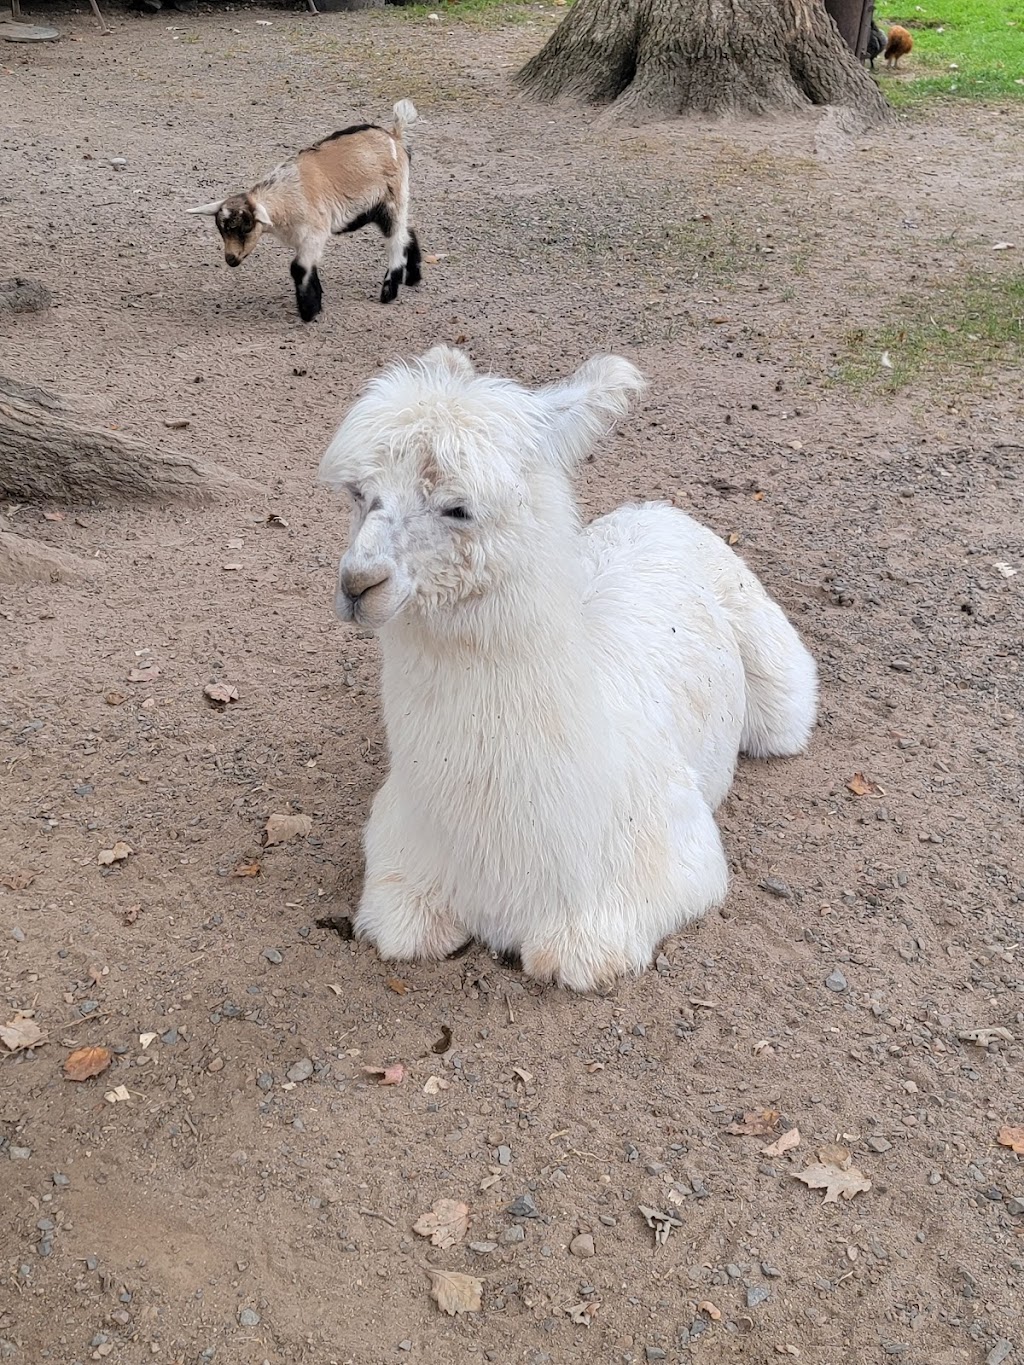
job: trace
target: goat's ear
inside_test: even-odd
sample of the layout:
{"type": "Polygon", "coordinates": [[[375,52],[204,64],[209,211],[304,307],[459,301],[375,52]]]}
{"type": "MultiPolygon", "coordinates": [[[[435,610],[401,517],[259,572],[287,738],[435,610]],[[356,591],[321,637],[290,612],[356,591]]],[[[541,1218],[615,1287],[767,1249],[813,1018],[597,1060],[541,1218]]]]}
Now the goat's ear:
{"type": "Polygon", "coordinates": [[[421,363],[425,366],[454,377],[471,378],[475,373],[472,363],[464,351],[449,346],[439,345],[426,352],[421,358],[421,363]]]}
{"type": "Polygon", "coordinates": [[[223,205],[224,199],[218,201],[214,201],[210,203],[187,210],[188,214],[211,216],[215,215],[223,205]]]}
{"type": "Polygon", "coordinates": [[[257,202],[253,207],[255,221],[268,228],[272,228],[273,224],[265,206],[257,202]]]}
{"type": "Polygon", "coordinates": [[[588,454],[597,440],[608,431],[628,410],[631,398],[645,390],[646,381],[635,365],[621,357],[610,354],[591,357],[570,379],[539,389],[538,394],[546,409],[553,427],[553,445],[558,457],[568,465],[574,465],[588,454]]]}

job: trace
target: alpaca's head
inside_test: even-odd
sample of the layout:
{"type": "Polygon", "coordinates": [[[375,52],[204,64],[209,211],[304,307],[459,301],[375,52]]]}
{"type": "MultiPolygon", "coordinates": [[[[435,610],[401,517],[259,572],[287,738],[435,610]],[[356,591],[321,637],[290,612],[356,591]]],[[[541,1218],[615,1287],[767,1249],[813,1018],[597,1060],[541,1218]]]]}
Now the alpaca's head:
{"type": "Polygon", "coordinates": [[[349,493],[354,508],[350,544],[341,562],[335,608],[341,618],[379,629],[403,610],[438,611],[485,598],[497,585],[533,581],[556,574],[575,538],[576,522],[569,473],[645,385],[637,368],[618,356],[595,356],[566,381],[531,391],[498,377],[477,374],[464,353],[438,346],[413,363],[398,363],[373,380],[348,413],[320,465],[320,481],[349,493]]]}

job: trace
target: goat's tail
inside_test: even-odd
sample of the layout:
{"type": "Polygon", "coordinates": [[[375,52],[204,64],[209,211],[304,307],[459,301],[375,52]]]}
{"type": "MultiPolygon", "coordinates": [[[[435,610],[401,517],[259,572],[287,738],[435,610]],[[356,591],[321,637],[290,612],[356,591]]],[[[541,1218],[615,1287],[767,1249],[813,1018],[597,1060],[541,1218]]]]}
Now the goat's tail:
{"type": "Polygon", "coordinates": [[[405,134],[409,127],[417,121],[419,117],[418,113],[412,101],[408,99],[403,99],[396,103],[393,108],[392,133],[399,142],[403,142],[405,134]]]}

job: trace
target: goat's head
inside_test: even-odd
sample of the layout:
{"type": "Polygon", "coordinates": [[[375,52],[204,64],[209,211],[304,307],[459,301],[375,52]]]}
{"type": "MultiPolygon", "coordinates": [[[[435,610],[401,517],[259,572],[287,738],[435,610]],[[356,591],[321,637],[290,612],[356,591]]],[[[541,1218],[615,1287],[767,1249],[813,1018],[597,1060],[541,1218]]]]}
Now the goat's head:
{"type": "Polygon", "coordinates": [[[238,194],[187,210],[192,214],[213,216],[224,245],[225,261],[230,267],[238,266],[255,247],[264,230],[272,227],[271,219],[265,207],[257,201],[250,192],[238,194]]]}
{"type": "Polygon", "coordinates": [[[531,391],[505,379],[477,374],[463,352],[438,346],[413,363],[398,363],[373,380],[348,413],[320,465],[320,481],[348,492],[354,508],[350,544],[341,562],[335,606],[339,616],[378,630],[404,609],[435,612],[482,600],[503,583],[510,585],[557,573],[576,530],[575,506],[567,475],[642,388],[644,381],[632,363],[615,356],[594,357],[567,381],[531,391]]]}

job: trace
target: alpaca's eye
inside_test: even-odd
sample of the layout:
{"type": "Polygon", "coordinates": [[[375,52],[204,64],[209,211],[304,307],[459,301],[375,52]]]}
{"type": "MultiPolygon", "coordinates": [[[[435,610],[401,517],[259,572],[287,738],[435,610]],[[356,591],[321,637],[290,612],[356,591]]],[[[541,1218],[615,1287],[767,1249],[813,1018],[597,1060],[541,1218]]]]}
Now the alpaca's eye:
{"type": "Polygon", "coordinates": [[[443,515],[447,518],[459,521],[467,521],[471,519],[470,514],[464,506],[459,505],[443,508],[443,515]]]}

